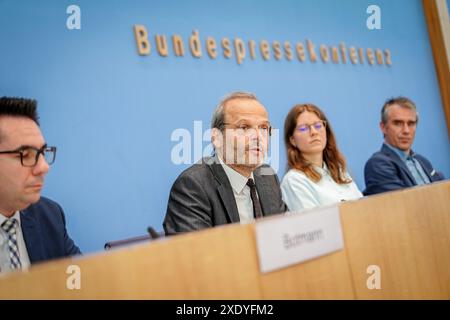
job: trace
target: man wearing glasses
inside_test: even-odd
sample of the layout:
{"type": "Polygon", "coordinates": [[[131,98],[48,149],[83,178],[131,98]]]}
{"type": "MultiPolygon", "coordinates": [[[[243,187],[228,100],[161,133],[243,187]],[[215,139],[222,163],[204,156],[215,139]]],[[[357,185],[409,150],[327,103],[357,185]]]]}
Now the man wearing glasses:
{"type": "Polygon", "coordinates": [[[163,225],[166,235],[192,231],[230,223],[249,223],[261,217],[286,212],[287,208],[282,200],[278,177],[270,166],[263,164],[264,157],[267,152],[271,130],[267,112],[264,107],[252,93],[236,92],[229,95],[222,100],[214,111],[211,124],[212,132],[212,142],[215,152],[214,156],[205,158],[181,173],[173,185],[170,193],[166,215],[163,225]]]}
{"type": "Polygon", "coordinates": [[[384,142],[381,150],[375,153],[367,162],[364,169],[366,188],[363,195],[368,195],[381,193],[419,185],[427,184],[444,179],[443,174],[435,171],[431,163],[424,157],[412,151],[411,147],[414,141],[415,134],[418,121],[418,115],[415,104],[409,99],[404,97],[400,97],[387,100],[382,109],[380,127],[384,136],[384,142]]]}
{"type": "Polygon", "coordinates": [[[56,147],[50,147],[46,144],[39,127],[35,100],[18,98],[0,97],[0,272],[25,269],[36,262],[78,254],[80,250],[68,235],[66,230],[63,210],[57,203],[40,196],[44,183],[44,178],[55,159],[56,147]]]}

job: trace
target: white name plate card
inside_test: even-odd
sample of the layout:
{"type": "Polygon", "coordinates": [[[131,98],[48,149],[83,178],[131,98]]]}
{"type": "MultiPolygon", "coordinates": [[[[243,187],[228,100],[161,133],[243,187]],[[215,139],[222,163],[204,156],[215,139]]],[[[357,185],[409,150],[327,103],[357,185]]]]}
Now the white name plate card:
{"type": "Polygon", "coordinates": [[[261,272],[268,272],[312,259],[324,255],[343,249],[343,239],[340,221],[339,209],[337,205],[335,206],[319,208],[305,213],[290,213],[285,216],[258,222],[255,226],[257,248],[261,272]]]}

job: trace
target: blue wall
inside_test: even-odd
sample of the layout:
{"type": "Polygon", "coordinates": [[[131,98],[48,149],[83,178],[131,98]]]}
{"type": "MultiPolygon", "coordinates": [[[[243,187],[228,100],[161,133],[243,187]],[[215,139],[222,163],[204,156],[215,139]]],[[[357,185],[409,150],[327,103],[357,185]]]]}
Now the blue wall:
{"type": "MultiPolygon", "coordinates": [[[[106,241],[143,234],[149,224],[160,230],[172,181],[187,165],[174,165],[171,160],[172,149],[179,142],[170,140],[176,128],[184,128],[194,135],[194,120],[203,121],[203,132],[208,128],[211,112],[221,97],[234,90],[254,91],[266,106],[274,127],[282,128],[285,114],[295,103],[312,102],[324,109],[333,125],[341,148],[348,161],[351,172],[360,188],[364,189],[363,168],[365,161],[381,146],[382,136],[378,127],[380,109],[385,99],[392,96],[405,95],[414,100],[418,106],[421,116],[414,148],[428,157],[446,176],[450,176],[450,147],[426,25],[420,0],[375,1],[382,11],[382,30],[368,30],[366,26],[366,9],[373,1],[357,0],[337,1],[333,0],[303,1],[296,0],[166,1],[32,1],[0,0],[0,94],[38,98],[43,131],[49,144],[58,145],[57,160],[48,176],[44,195],[57,200],[65,209],[71,235],[85,252],[101,250],[106,241]],[[223,37],[275,41],[303,42],[307,38],[314,42],[317,50],[320,44],[337,45],[342,41],[348,46],[391,49],[393,67],[312,62],[262,60],[260,56],[252,62],[248,57],[240,66],[233,59],[227,60],[220,54],[214,61],[207,57],[204,44],[205,36],[212,36],[218,41],[223,37]],[[156,52],[153,36],[157,33],[167,35],[180,34],[186,42],[194,29],[199,29],[203,47],[203,57],[195,60],[188,50],[183,58],[175,58],[169,45],[170,57],[162,58],[156,52]],[[142,57],[137,54],[132,26],[139,23],[146,25],[152,37],[152,55],[142,57]],[[81,30],[67,30],[66,25],[66,9],[71,3],[81,7],[81,30]]],[[[282,178],[285,164],[284,148],[281,143],[279,150],[278,173],[282,178]]]]}

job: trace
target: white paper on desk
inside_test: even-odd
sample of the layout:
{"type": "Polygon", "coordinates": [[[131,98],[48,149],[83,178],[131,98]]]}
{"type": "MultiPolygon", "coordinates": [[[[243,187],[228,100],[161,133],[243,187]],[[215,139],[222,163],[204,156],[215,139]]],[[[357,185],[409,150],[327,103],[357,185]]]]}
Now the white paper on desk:
{"type": "Polygon", "coordinates": [[[343,239],[338,205],[327,207],[319,208],[306,213],[290,213],[284,216],[257,222],[255,226],[257,247],[261,272],[268,272],[308,260],[339,250],[343,248],[343,239]]]}

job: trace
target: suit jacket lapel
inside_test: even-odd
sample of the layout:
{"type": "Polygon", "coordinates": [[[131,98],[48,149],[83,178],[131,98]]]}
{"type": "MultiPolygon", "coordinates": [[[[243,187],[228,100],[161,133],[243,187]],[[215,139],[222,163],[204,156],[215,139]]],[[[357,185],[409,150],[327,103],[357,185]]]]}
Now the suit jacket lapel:
{"type": "Polygon", "coordinates": [[[225,208],[227,214],[229,218],[232,223],[240,222],[238,210],[236,203],[236,200],[233,193],[232,187],[226,174],[224,170],[216,157],[210,159],[214,160],[209,164],[214,176],[219,183],[217,190],[221,198],[223,204],[225,208]]]}
{"type": "Polygon", "coordinates": [[[263,213],[263,216],[266,216],[266,212],[270,212],[271,202],[272,199],[274,194],[271,186],[266,180],[268,179],[265,179],[255,171],[254,170],[254,175],[256,188],[258,192],[259,199],[263,213]]]}
{"type": "Polygon", "coordinates": [[[388,155],[393,161],[397,163],[397,164],[404,172],[408,177],[409,178],[412,185],[416,185],[416,182],[414,178],[410,172],[406,165],[398,155],[392,150],[384,144],[383,144],[382,148],[382,152],[388,155]]]}
{"type": "Polygon", "coordinates": [[[39,231],[33,214],[25,209],[25,210],[20,212],[22,232],[27,249],[28,255],[31,263],[45,259],[44,258],[43,245],[41,241],[41,237],[39,235],[39,231]]]}
{"type": "Polygon", "coordinates": [[[411,150],[413,157],[414,155],[414,159],[419,162],[420,165],[427,176],[430,182],[433,182],[433,177],[432,179],[431,172],[429,170],[429,165],[428,167],[426,163],[424,163],[420,157],[416,157],[414,152],[412,151],[411,150]]]}

